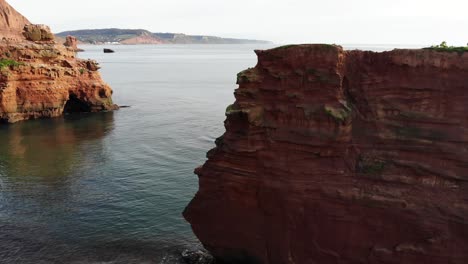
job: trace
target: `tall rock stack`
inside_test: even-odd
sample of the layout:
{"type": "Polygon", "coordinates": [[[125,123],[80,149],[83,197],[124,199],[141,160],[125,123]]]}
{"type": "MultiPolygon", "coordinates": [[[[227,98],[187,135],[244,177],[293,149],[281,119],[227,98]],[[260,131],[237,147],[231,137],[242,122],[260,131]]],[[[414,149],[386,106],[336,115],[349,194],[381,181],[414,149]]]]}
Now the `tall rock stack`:
{"type": "Polygon", "coordinates": [[[431,50],[397,50],[381,53],[358,51],[345,51],[337,45],[298,45],[257,52],[259,60],[256,67],[238,74],[239,89],[235,91],[236,102],[226,109],[226,133],[216,141],[216,148],[208,152],[208,161],[196,171],[199,177],[199,191],[184,213],[200,240],[222,263],[307,264],[356,264],[360,263],[391,264],[467,264],[468,258],[468,53],[442,52],[431,50]]]}

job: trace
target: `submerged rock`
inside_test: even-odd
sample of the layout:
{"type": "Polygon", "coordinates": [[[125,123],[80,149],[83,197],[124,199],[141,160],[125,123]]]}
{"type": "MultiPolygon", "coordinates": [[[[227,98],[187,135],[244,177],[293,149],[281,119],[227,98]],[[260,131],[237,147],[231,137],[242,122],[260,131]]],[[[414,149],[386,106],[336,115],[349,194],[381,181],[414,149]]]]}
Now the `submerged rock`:
{"type": "Polygon", "coordinates": [[[199,191],[184,213],[194,232],[209,251],[222,263],[325,263],[375,263],[400,264],[427,263],[438,264],[453,263],[462,264],[468,262],[468,156],[466,152],[468,148],[468,53],[442,52],[431,50],[397,50],[379,53],[366,51],[345,51],[338,45],[297,45],[258,52],[258,65],[238,75],[239,88],[235,92],[236,102],[226,109],[225,134],[216,141],[216,148],[208,152],[206,163],[195,171],[199,178],[199,191]]]}
{"type": "Polygon", "coordinates": [[[214,258],[210,253],[204,250],[194,250],[196,251],[188,250],[184,250],[181,254],[182,257],[186,264],[213,264],[215,263],[214,258]]]}

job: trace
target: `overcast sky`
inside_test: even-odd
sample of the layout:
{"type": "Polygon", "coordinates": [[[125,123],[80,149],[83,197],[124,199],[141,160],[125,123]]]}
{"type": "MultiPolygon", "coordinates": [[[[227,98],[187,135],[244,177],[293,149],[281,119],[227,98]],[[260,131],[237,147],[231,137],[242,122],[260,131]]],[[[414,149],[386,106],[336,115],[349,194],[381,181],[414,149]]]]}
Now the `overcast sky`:
{"type": "Polygon", "coordinates": [[[82,0],[78,1],[56,0],[6,0],[14,7],[34,23],[48,24],[56,32],[78,29],[103,28],[115,27],[120,28],[141,28],[156,32],[172,32],[192,34],[214,35],[228,37],[264,39],[280,43],[313,43],[360,44],[438,44],[445,39],[449,44],[464,45],[468,42],[468,0],[293,0],[130,0],[82,0]]]}

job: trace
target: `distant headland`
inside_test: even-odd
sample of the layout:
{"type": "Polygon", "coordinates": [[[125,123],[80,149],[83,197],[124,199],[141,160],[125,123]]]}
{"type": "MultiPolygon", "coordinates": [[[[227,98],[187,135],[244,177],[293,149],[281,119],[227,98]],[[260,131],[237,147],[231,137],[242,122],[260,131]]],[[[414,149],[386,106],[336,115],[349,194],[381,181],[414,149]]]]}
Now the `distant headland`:
{"type": "Polygon", "coordinates": [[[273,42],[262,40],[239,39],[200,35],[189,35],[178,33],[153,33],[147,30],[141,29],[126,29],[111,28],[107,29],[88,29],[68,31],[57,33],[56,36],[63,38],[70,35],[75,36],[80,42],[88,44],[104,44],[108,43],[119,44],[270,44],[273,42]]]}

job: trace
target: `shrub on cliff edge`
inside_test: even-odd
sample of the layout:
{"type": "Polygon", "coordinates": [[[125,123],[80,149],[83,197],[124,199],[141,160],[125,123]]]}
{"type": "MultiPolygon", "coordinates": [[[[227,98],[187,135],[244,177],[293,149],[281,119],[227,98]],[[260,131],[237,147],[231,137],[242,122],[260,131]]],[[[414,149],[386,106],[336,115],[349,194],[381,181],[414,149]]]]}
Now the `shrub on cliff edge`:
{"type": "Polygon", "coordinates": [[[442,43],[438,45],[434,45],[425,49],[429,49],[444,52],[454,52],[461,53],[468,52],[468,46],[458,46],[460,47],[452,46],[448,46],[448,45],[446,41],[443,41],[442,43]]]}

